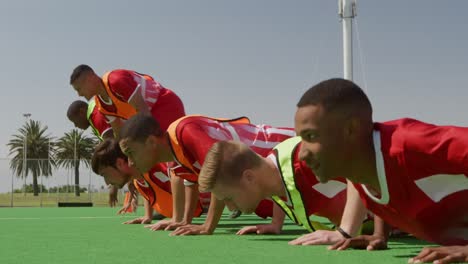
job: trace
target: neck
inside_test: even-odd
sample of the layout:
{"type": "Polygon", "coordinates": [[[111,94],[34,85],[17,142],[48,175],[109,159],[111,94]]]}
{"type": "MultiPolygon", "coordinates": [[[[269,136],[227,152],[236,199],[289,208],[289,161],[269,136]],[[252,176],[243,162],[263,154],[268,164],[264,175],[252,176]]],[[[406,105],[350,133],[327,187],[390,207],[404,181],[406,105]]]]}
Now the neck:
{"type": "Polygon", "coordinates": [[[110,98],[105,87],[103,82],[101,78],[97,78],[100,79],[96,82],[98,86],[97,88],[97,92],[99,96],[103,99],[107,101],[110,98]]]}
{"type": "Polygon", "coordinates": [[[159,161],[157,162],[170,162],[177,161],[174,154],[173,154],[172,150],[169,145],[166,136],[164,136],[163,139],[164,139],[161,144],[159,144],[160,150],[159,161]]]}
{"type": "Polygon", "coordinates": [[[265,180],[264,178],[265,186],[265,197],[278,196],[282,197],[286,196],[286,191],[282,180],[281,175],[274,161],[269,158],[263,158],[265,162],[264,166],[261,167],[262,171],[261,175],[265,175],[265,180]]]}
{"type": "Polygon", "coordinates": [[[140,173],[135,167],[135,170],[134,168],[129,176],[130,179],[133,180],[143,179],[144,178],[142,174],[143,173],[140,173]]]}
{"type": "Polygon", "coordinates": [[[358,157],[353,163],[352,174],[349,178],[352,182],[363,184],[380,193],[380,187],[378,179],[377,169],[376,164],[376,158],[373,140],[373,138],[371,135],[370,140],[364,145],[368,148],[362,147],[356,149],[361,149],[363,150],[358,157]]]}

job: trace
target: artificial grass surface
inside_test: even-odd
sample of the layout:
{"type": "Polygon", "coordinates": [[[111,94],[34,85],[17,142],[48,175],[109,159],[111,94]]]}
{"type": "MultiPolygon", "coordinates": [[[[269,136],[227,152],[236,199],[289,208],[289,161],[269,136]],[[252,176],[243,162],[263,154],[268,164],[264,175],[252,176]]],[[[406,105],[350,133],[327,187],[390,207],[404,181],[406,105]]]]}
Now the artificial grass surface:
{"type": "MultiPolygon", "coordinates": [[[[286,243],[306,232],[287,220],[282,235],[254,235],[238,236],[234,233],[243,226],[269,222],[269,220],[262,220],[253,215],[244,215],[236,219],[223,218],[214,235],[204,236],[170,237],[167,231],[150,231],[141,225],[121,225],[123,221],[131,219],[138,215],[116,216],[116,208],[0,208],[0,263],[100,263],[189,263],[193,264],[204,263],[327,263],[407,263],[407,259],[417,254],[426,243],[410,237],[392,239],[389,244],[390,250],[370,252],[360,250],[328,251],[325,246],[290,246],[286,243]]],[[[204,218],[195,220],[195,223],[202,223],[204,218]]],[[[138,210],[141,215],[143,210],[138,210]]]]}

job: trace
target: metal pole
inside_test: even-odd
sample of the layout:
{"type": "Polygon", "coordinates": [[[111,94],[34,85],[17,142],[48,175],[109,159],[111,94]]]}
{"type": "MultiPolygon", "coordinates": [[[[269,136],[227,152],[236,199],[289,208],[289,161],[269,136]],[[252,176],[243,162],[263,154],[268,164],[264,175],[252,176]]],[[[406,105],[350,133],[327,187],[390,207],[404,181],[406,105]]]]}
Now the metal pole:
{"type": "Polygon", "coordinates": [[[92,171],[91,173],[91,168],[88,169],[89,173],[89,177],[88,192],[88,198],[90,202],[92,202],[91,199],[91,177],[92,171]]]}
{"type": "Polygon", "coordinates": [[[24,139],[23,146],[23,195],[26,196],[26,169],[27,161],[26,163],[27,151],[27,142],[26,144],[27,138],[27,134],[26,134],[24,139]]]}
{"type": "Polygon", "coordinates": [[[343,55],[344,75],[344,79],[353,81],[353,60],[352,37],[352,20],[356,15],[356,5],[355,0],[339,0],[339,14],[342,19],[343,29],[343,55]]]}
{"type": "MultiPolygon", "coordinates": [[[[23,169],[24,183],[24,196],[26,196],[26,186],[27,168],[27,140],[28,134],[25,135],[24,144],[24,151],[23,165],[24,171],[23,169]]],[[[28,121],[28,120],[31,115],[31,113],[24,113],[23,115],[26,119],[26,126],[28,121]]]]}
{"type": "Polygon", "coordinates": [[[13,202],[14,194],[13,196],[14,184],[14,176],[12,172],[11,174],[11,197],[10,206],[13,207],[13,202]]]}
{"type": "Polygon", "coordinates": [[[42,201],[42,194],[43,190],[42,188],[43,182],[43,178],[41,175],[40,188],[40,206],[41,208],[43,204],[42,201]]]}
{"type": "MultiPolygon", "coordinates": [[[[75,167],[77,164],[77,153],[76,149],[77,141],[76,143],[77,138],[77,134],[75,132],[74,143],[74,158],[73,165],[74,163],[73,170],[73,175],[75,172],[75,167]]],[[[74,193],[76,193],[76,188],[80,188],[77,186],[76,187],[76,182],[72,181],[73,183],[74,188],[73,189],[74,193]]],[[[74,177],[71,178],[74,179],[74,177]]]]}

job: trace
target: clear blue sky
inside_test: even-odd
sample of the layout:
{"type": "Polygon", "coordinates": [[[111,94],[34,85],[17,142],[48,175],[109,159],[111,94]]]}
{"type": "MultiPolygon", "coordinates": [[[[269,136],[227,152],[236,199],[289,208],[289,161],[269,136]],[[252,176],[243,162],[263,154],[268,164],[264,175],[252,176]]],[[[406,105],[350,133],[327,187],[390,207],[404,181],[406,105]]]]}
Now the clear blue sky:
{"type": "MultiPolygon", "coordinates": [[[[65,115],[68,104],[79,98],[68,83],[71,70],[80,63],[90,64],[98,73],[117,68],[132,69],[152,75],[164,85],[179,94],[184,102],[188,113],[227,117],[247,115],[255,122],[280,126],[292,126],[295,104],[304,91],[317,82],[329,78],[342,76],[341,26],[337,13],[337,1],[327,0],[242,0],[230,1],[224,0],[120,1],[61,1],[57,0],[29,1],[0,1],[0,72],[1,98],[0,157],[8,157],[6,143],[24,122],[23,113],[32,113],[32,118],[48,126],[50,134],[58,138],[73,128],[65,115]]],[[[404,117],[412,117],[434,123],[468,126],[468,89],[466,80],[468,73],[468,31],[466,19],[468,1],[402,0],[382,1],[358,0],[357,19],[361,51],[355,41],[355,81],[366,90],[374,106],[374,119],[380,121],[404,117]]],[[[0,176],[0,193],[10,184],[10,175],[2,172],[0,176]]]]}

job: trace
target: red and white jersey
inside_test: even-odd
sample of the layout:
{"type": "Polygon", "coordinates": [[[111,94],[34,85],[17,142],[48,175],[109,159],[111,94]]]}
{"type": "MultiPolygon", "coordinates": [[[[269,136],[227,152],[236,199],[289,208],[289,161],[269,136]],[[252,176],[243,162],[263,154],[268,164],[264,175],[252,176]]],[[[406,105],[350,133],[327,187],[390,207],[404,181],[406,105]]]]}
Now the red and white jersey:
{"type": "MultiPolygon", "coordinates": [[[[302,199],[303,208],[305,208],[308,216],[315,215],[327,218],[336,225],[340,224],[346,201],[346,191],[347,183],[344,178],[337,178],[326,183],[320,183],[313,172],[304,161],[300,160],[299,155],[300,148],[302,144],[300,143],[290,151],[289,157],[293,158],[291,163],[293,168],[294,184],[295,186],[286,187],[287,183],[283,177],[283,182],[285,189],[294,188],[298,190],[302,199]]],[[[286,176],[288,168],[282,168],[279,164],[280,160],[278,156],[278,152],[275,148],[268,157],[274,162],[281,173],[282,177],[286,176]]],[[[289,192],[287,191],[287,197],[281,197],[292,211],[296,210],[294,209],[289,192]]]]}
{"type": "Polygon", "coordinates": [[[95,133],[98,133],[97,137],[102,137],[105,133],[112,129],[110,125],[107,121],[107,119],[105,115],[98,111],[98,107],[94,107],[94,108],[89,117],[89,122],[91,122],[91,124],[95,133]]]}
{"type": "MultiPolygon", "coordinates": [[[[192,167],[195,174],[198,175],[207,153],[213,144],[219,141],[235,140],[246,144],[255,152],[264,157],[279,143],[291,137],[295,136],[295,131],[291,128],[278,128],[265,125],[256,125],[248,123],[235,123],[202,116],[187,116],[175,122],[170,126],[175,130],[173,134],[170,133],[172,148],[175,150],[173,137],[175,137],[180,151],[175,151],[173,156],[181,163],[179,157],[184,156],[191,166],[187,166],[188,164],[180,164],[188,168],[192,167]]],[[[184,178],[187,180],[196,182],[198,180],[191,178],[184,178]]]]}
{"type": "MultiPolygon", "coordinates": [[[[171,162],[172,165],[170,169],[174,175],[176,175],[184,179],[186,178],[190,178],[194,177],[192,172],[188,171],[187,169],[180,165],[175,162],[171,162]]],[[[211,199],[211,192],[200,192],[199,195],[199,202],[202,207],[203,208],[208,209],[211,199]]],[[[188,185],[193,185],[193,183],[189,182],[187,183],[191,183],[188,185]]]]}
{"type": "Polygon", "coordinates": [[[150,204],[152,207],[156,202],[157,196],[157,192],[155,190],[154,184],[162,190],[170,194],[171,193],[170,176],[169,178],[168,167],[169,167],[167,163],[159,163],[152,167],[148,173],[144,177],[144,179],[134,180],[134,184],[137,188],[140,193],[150,204]]]}
{"type": "Polygon", "coordinates": [[[437,126],[412,119],[403,119],[375,124],[374,139],[374,146],[376,154],[376,164],[381,193],[378,198],[362,184],[355,184],[367,208],[391,225],[412,234],[421,239],[445,245],[458,244],[462,245],[468,243],[468,128],[451,126],[437,126]]]}
{"type": "MultiPolygon", "coordinates": [[[[122,69],[112,70],[108,75],[108,84],[111,94],[123,102],[129,103],[136,93],[140,93],[145,101],[149,109],[151,110],[158,100],[160,95],[161,94],[166,92],[164,87],[159,83],[154,80],[147,75],[141,74],[134,71],[122,69]]],[[[104,101],[99,95],[97,100],[100,100],[101,106],[106,110],[110,112],[116,112],[115,105],[110,101],[104,101]]]]}
{"type": "MultiPolygon", "coordinates": [[[[173,173],[181,177],[184,175],[189,174],[184,168],[174,162],[168,162],[166,163],[159,163],[152,167],[148,173],[144,175],[144,179],[134,180],[134,184],[142,196],[153,206],[157,203],[159,203],[159,208],[172,207],[172,200],[168,198],[172,195],[171,189],[170,176],[173,173]]],[[[208,209],[211,197],[211,193],[200,193],[199,198],[201,206],[208,209]]]]}
{"type": "MultiPolygon", "coordinates": [[[[183,178],[188,181],[197,182],[199,173],[205,159],[207,153],[213,144],[219,141],[236,140],[244,143],[257,153],[264,157],[279,143],[291,137],[295,136],[295,131],[291,128],[277,128],[265,125],[256,125],[247,123],[245,117],[232,121],[200,116],[186,116],[171,124],[168,130],[171,147],[176,160],[183,166],[194,173],[183,178]],[[246,121],[243,123],[235,123],[243,119],[246,121]]],[[[267,200],[263,200],[257,208],[255,213],[260,217],[265,218],[272,215],[273,205],[272,201],[267,200]]]]}

